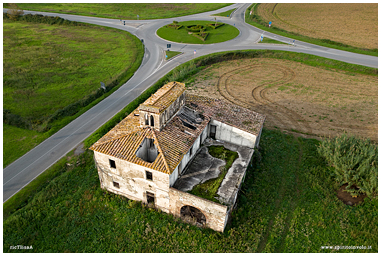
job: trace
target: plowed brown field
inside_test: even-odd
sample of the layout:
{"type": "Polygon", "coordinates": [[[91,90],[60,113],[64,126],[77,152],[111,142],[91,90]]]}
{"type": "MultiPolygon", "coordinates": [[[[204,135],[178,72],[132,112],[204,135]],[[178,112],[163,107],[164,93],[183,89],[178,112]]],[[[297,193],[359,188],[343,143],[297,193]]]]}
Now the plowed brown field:
{"type": "Polygon", "coordinates": [[[259,113],[266,115],[265,128],[276,128],[307,137],[326,137],[339,135],[344,131],[352,134],[377,140],[378,122],[378,77],[357,74],[353,75],[340,71],[330,71],[287,60],[264,59],[248,59],[228,61],[212,65],[200,72],[194,77],[195,82],[188,84],[188,92],[209,97],[226,99],[234,103],[248,108],[259,113]]]}
{"type": "Polygon", "coordinates": [[[277,4],[273,3],[271,4],[260,4],[257,9],[258,15],[266,22],[272,21],[272,25],[290,32],[294,32],[314,38],[327,39],[338,42],[357,47],[371,49],[378,48],[378,3],[337,3],[333,4],[327,3],[314,4],[306,3],[283,3],[277,4]]]}

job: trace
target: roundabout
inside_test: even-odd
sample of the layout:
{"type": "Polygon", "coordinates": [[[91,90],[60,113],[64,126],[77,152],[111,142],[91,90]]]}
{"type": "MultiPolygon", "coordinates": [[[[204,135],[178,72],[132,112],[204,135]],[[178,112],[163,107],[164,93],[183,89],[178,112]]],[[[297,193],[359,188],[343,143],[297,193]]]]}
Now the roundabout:
{"type": "Polygon", "coordinates": [[[177,22],[175,21],[171,24],[166,25],[160,28],[156,32],[157,36],[158,36],[165,40],[173,42],[191,44],[210,44],[219,43],[231,40],[237,37],[241,32],[234,26],[222,22],[212,21],[193,20],[191,21],[177,22]]]}
{"type": "MultiPolygon", "coordinates": [[[[209,12],[174,18],[150,20],[129,20],[123,21],[115,19],[99,18],[75,15],[30,11],[23,10],[25,14],[39,14],[47,16],[60,17],[68,20],[115,28],[129,32],[138,38],[144,45],[144,55],[141,66],[129,80],[116,91],[80,116],[13,163],[4,168],[3,183],[3,202],[7,200],[73,149],[82,141],[94,132],[144,92],[177,66],[199,57],[211,54],[236,50],[258,50],[295,52],[308,54],[354,64],[378,68],[378,57],[364,55],[328,48],[299,41],[292,45],[257,44],[263,34],[267,37],[288,44],[292,39],[270,33],[247,24],[244,19],[246,10],[251,4],[233,4],[233,5],[209,12]],[[215,22],[226,24],[211,31],[204,41],[186,33],[194,42],[179,38],[171,38],[161,34],[161,28],[174,22],[178,20],[178,24],[191,25],[196,21],[211,24],[215,22]],[[163,52],[169,41],[179,43],[173,43],[170,51],[183,52],[179,56],[168,61],[163,61],[163,52]],[[211,15],[227,11],[233,8],[237,9],[230,18],[219,18],[215,19],[211,15]],[[225,35],[219,35],[223,29],[233,28],[225,35]]],[[[253,97],[248,98],[251,105],[256,100],[267,103],[266,107],[273,106],[266,99],[257,97],[264,87],[260,87],[254,91],[253,97]]],[[[231,81],[228,79],[220,82],[220,87],[230,93],[227,97],[241,97],[231,90],[231,81]]],[[[278,68],[281,81],[286,81],[292,77],[292,72],[282,66],[278,68]]],[[[302,123],[297,119],[298,129],[308,132],[308,128],[303,130],[302,123]]],[[[299,118],[289,112],[289,117],[294,119],[299,118]]],[[[3,12],[8,11],[4,7],[3,12]]],[[[209,33],[209,29],[205,30],[209,33]]],[[[224,77],[228,78],[228,74],[224,77]]]]}

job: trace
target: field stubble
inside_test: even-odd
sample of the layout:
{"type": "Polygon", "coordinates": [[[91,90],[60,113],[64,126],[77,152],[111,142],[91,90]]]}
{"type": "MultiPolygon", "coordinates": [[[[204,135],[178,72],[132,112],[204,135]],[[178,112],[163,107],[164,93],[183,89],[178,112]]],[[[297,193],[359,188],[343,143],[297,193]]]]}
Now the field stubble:
{"type": "Polygon", "coordinates": [[[272,3],[270,4],[259,4],[257,11],[259,16],[266,22],[272,21],[272,26],[288,31],[297,33],[314,38],[326,39],[361,48],[374,49],[378,48],[378,10],[377,3],[292,3],[282,3],[280,4],[272,3]]]}
{"type": "Polygon", "coordinates": [[[225,62],[212,65],[199,73],[192,83],[188,84],[188,90],[192,93],[217,98],[223,98],[262,114],[266,115],[265,127],[270,128],[276,127],[289,132],[295,132],[305,137],[330,137],[338,135],[345,131],[352,134],[377,140],[378,132],[378,105],[377,101],[378,89],[378,78],[374,76],[356,74],[352,74],[338,70],[332,71],[310,66],[292,61],[268,59],[246,59],[225,62]]]}

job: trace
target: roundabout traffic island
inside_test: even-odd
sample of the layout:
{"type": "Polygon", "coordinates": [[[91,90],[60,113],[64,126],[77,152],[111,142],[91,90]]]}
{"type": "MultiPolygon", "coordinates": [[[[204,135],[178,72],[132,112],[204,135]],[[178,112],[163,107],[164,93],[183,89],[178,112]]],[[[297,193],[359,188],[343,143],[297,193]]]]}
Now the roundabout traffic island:
{"type": "Polygon", "coordinates": [[[234,39],[235,37],[239,35],[239,30],[233,26],[223,23],[219,22],[201,21],[189,21],[181,22],[173,21],[173,23],[168,25],[164,26],[157,30],[157,35],[162,38],[169,41],[173,42],[195,44],[211,44],[223,42],[234,39]]]}

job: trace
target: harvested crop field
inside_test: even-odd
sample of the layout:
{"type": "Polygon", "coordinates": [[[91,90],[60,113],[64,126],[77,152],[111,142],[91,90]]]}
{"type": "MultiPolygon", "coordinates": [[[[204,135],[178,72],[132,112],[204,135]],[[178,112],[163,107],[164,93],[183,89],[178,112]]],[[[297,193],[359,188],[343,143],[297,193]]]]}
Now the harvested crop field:
{"type": "Polygon", "coordinates": [[[378,3],[337,3],[333,4],[325,3],[315,4],[305,3],[279,3],[281,4],[272,3],[270,4],[260,4],[257,9],[257,14],[266,22],[272,21],[272,25],[287,31],[296,33],[314,38],[325,39],[357,47],[369,49],[374,49],[378,48],[378,3]]]}
{"type": "Polygon", "coordinates": [[[271,129],[276,128],[307,137],[325,137],[339,135],[345,131],[351,134],[377,140],[378,122],[378,78],[374,76],[349,73],[338,70],[335,72],[288,60],[277,60],[265,58],[259,59],[246,59],[222,62],[214,64],[203,70],[193,77],[194,82],[187,84],[189,93],[218,98],[226,99],[234,103],[248,108],[259,113],[266,115],[265,127],[271,129]]]}

